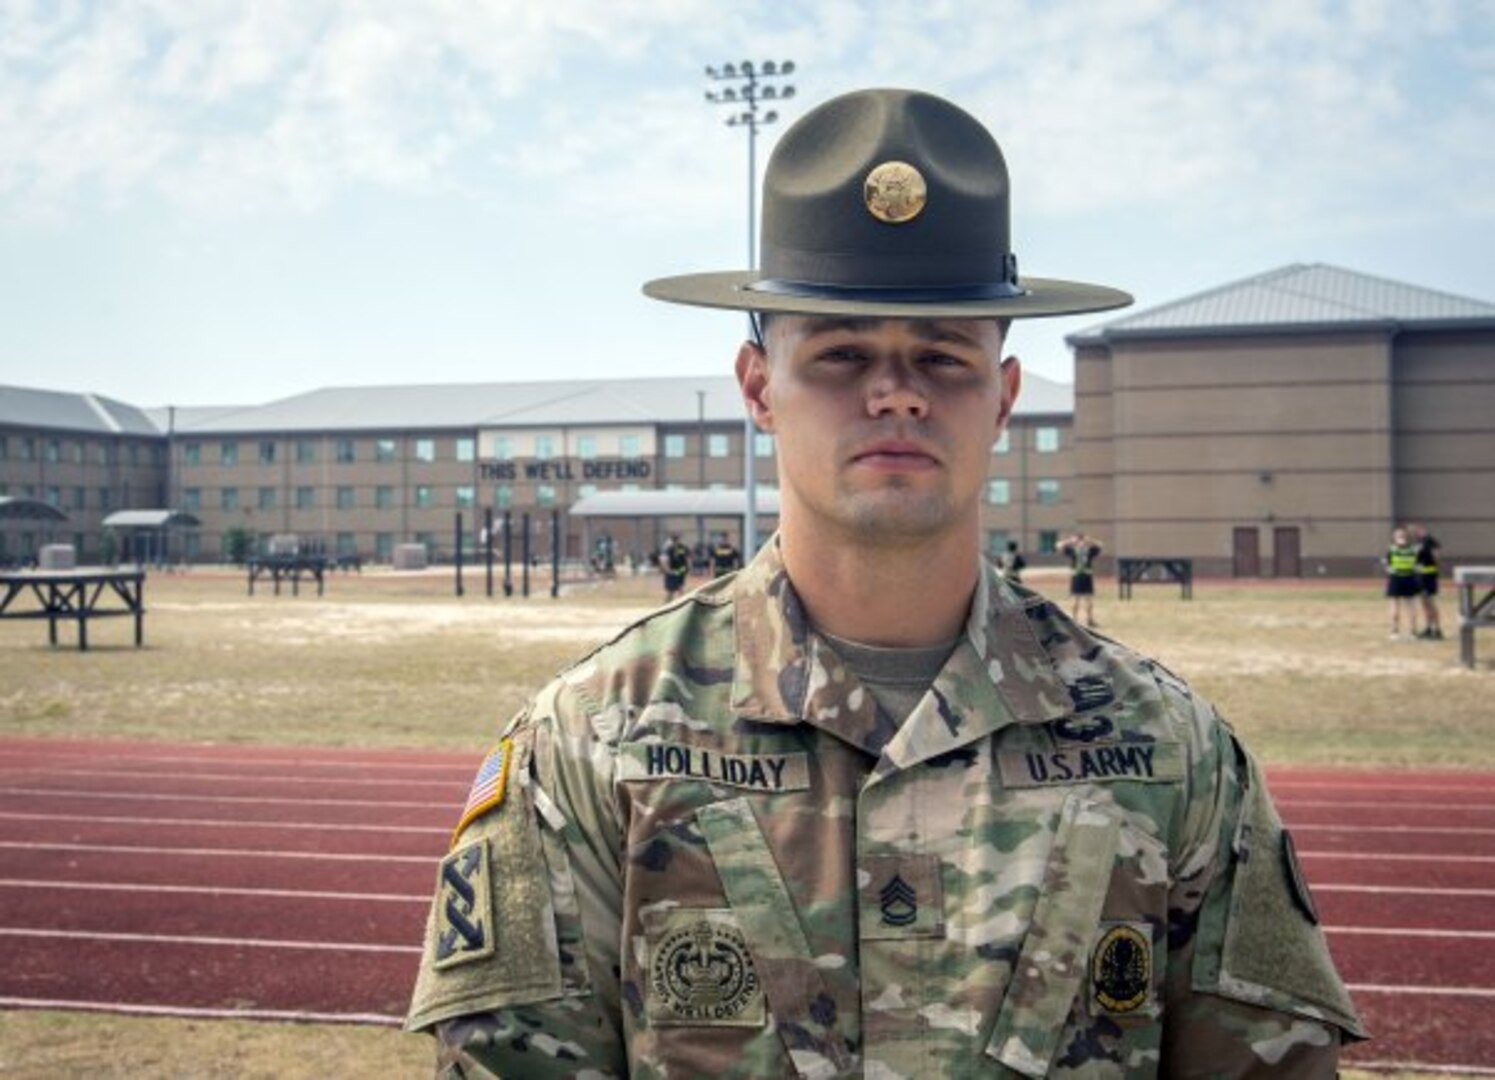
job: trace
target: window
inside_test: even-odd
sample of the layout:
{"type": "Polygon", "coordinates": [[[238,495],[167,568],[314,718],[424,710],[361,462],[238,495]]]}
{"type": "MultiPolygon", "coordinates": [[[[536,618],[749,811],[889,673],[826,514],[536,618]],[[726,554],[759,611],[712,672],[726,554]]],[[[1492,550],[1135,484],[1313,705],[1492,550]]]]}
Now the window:
{"type": "Polygon", "coordinates": [[[456,460],[460,462],[473,462],[476,456],[475,447],[475,440],[471,438],[458,438],[455,442],[455,450],[456,460]]]}
{"type": "Polygon", "coordinates": [[[337,509],[342,510],[354,509],[355,503],[355,487],[343,485],[336,488],[335,495],[335,505],[337,509]]]}
{"type": "Polygon", "coordinates": [[[259,487],[257,497],[257,508],[262,511],[274,509],[276,504],[276,489],[272,487],[259,487]]]}
{"type": "Polygon", "coordinates": [[[582,459],[588,460],[596,458],[596,437],[592,435],[582,435],[577,437],[577,456],[582,459]]]}
{"type": "MultiPolygon", "coordinates": [[[[82,441],[72,444],[72,452],[71,456],[74,463],[80,465],[85,464],[86,452],[86,447],[82,441]]],[[[160,450],[159,446],[153,446],[153,450],[160,450]]],[[[81,545],[78,550],[82,550],[81,545]]],[[[154,463],[160,463],[158,460],[154,463]]]]}
{"type": "Polygon", "coordinates": [[[1010,431],[1005,428],[993,446],[993,453],[998,454],[1007,454],[1010,450],[1010,431]]]}
{"type": "Polygon", "coordinates": [[[989,479],[987,487],[987,502],[991,505],[1008,505],[1010,501],[1010,482],[1006,479],[989,479]]]}
{"type": "Polygon", "coordinates": [[[1035,487],[1036,495],[1036,501],[1041,505],[1056,505],[1060,500],[1060,484],[1058,480],[1038,480],[1035,487]]]}
{"type": "Polygon", "coordinates": [[[381,463],[390,463],[397,460],[396,443],[393,438],[380,438],[375,441],[375,461],[381,463]]]}
{"type": "Polygon", "coordinates": [[[132,443],[127,445],[127,453],[128,463],[132,466],[139,465],[139,452],[140,448],[138,444],[132,443]]]}
{"type": "Polygon", "coordinates": [[[729,438],[727,434],[713,433],[708,436],[708,455],[713,458],[724,458],[728,456],[729,448],[729,438]]]}
{"type": "Polygon", "coordinates": [[[394,493],[395,489],[391,486],[383,485],[375,487],[375,507],[379,510],[388,510],[393,509],[395,504],[394,493]]]}
{"type": "Polygon", "coordinates": [[[421,509],[430,508],[432,504],[432,488],[428,485],[417,485],[414,490],[414,506],[421,509]]]}
{"type": "Polygon", "coordinates": [[[183,463],[187,466],[199,466],[201,458],[201,444],[197,442],[188,442],[183,445],[183,463]]]}
{"type": "MultiPolygon", "coordinates": [[[[100,443],[96,445],[96,460],[98,465],[107,466],[110,462],[110,449],[108,445],[104,443],[100,443]]],[[[196,464],[196,460],[192,463],[196,464]]]]}
{"type": "Polygon", "coordinates": [[[496,460],[507,461],[512,459],[512,451],[510,439],[505,436],[499,436],[494,439],[493,444],[493,455],[496,460]]]}
{"type": "Polygon", "coordinates": [[[295,460],[297,464],[311,464],[317,461],[317,450],[315,441],[307,439],[296,440],[295,449],[295,460]]]}
{"type": "Polygon", "coordinates": [[[239,509],[239,491],[235,488],[222,488],[220,495],[220,508],[225,511],[233,511],[239,509]]]}
{"type": "Polygon", "coordinates": [[[596,494],[598,489],[596,484],[582,484],[578,489],[578,498],[586,498],[596,494]]]}
{"type": "Polygon", "coordinates": [[[297,510],[309,510],[315,508],[315,488],[308,486],[298,486],[295,492],[295,505],[297,510]]]}
{"type": "Polygon", "coordinates": [[[23,437],[20,444],[21,450],[20,460],[27,462],[31,462],[35,460],[36,456],[36,443],[34,437],[23,437]]]}
{"type": "Polygon", "coordinates": [[[99,508],[103,511],[110,511],[112,504],[111,490],[107,487],[101,487],[99,490],[99,508]]]}
{"type": "Polygon", "coordinates": [[[435,462],[435,444],[433,439],[423,438],[415,441],[415,455],[416,460],[427,463],[435,462]]]}
{"type": "Polygon", "coordinates": [[[681,459],[685,457],[685,437],[680,434],[669,434],[664,437],[664,454],[666,458],[681,459]]]}
{"type": "Polygon", "coordinates": [[[538,460],[549,460],[553,455],[553,439],[549,436],[536,436],[534,442],[534,457],[538,460]]]}
{"type": "Polygon", "coordinates": [[[86,501],[85,488],[81,486],[76,486],[73,491],[72,509],[77,510],[84,510],[86,501]]]}
{"type": "Polygon", "coordinates": [[[638,435],[624,435],[619,438],[619,454],[625,458],[637,458],[640,454],[640,440],[638,435]]]}
{"type": "Polygon", "coordinates": [[[60,463],[62,455],[60,440],[55,438],[48,438],[44,444],[45,458],[46,463],[60,463]]]}
{"type": "Polygon", "coordinates": [[[995,557],[1006,552],[1007,545],[1011,538],[1009,532],[1005,530],[988,530],[987,537],[986,551],[989,556],[995,557]]]}
{"type": "Polygon", "coordinates": [[[494,488],[494,507],[497,509],[508,509],[512,504],[512,488],[508,485],[499,485],[494,488]]]}
{"type": "Polygon", "coordinates": [[[44,501],[52,507],[61,508],[62,504],[61,488],[55,485],[48,485],[45,490],[44,501]]]}
{"type": "Polygon", "coordinates": [[[265,440],[258,443],[258,460],[261,465],[274,464],[276,459],[276,444],[272,441],[265,440]]]}
{"type": "Polygon", "coordinates": [[[556,497],[556,490],[554,486],[550,485],[538,485],[536,492],[536,505],[543,507],[550,507],[555,505],[556,497]]]}
{"type": "Polygon", "coordinates": [[[380,532],[375,534],[375,558],[381,561],[391,561],[394,543],[394,534],[387,532],[380,532]]]}
{"type": "Polygon", "coordinates": [[[196,561],[201,558],[202,550],[202,538],[200,534],[194,531],[186,534],[184,538],[185,546],[185,555],[189,561],[196,561]]]}
{"type": "Polygon", "coordinates": [[[1054,530],[1045,530],[1038,533],[1038,551],[1043,554],[1053,554],[1057,552],[1058,546],[1058,532],[1054,530]]]}
{"type": "Polygon", "coordinates": [[[468,509],[475,506],[475,488],[472,486],[457,486],[455,494],[455,504],[458,509],[468,509]]]}
{"type": "Polygon", "coordinates": [[[1057,427],[1048,426],[1035,428],[1035,450],[1040,453],[1048,453],[1057,452],[1060,447],[1060,433],[1057,427]]]}
{"type": "Polygon", "coordinates": [[[341,438],[337,440],[335,451],[335,461],[340,464],[352,463],[356,460],[354,439],[341,438]]]}
{"type": "Polygon", "coordinates": [[[415,533],[414,537],[414,541],[425,547],[429,556],[434,557],[438,549],[438,544],[434,534],[427,531],[420,531],[415,533]]]}
{"type": "Polygon", "coordinates": [[[227,441],[220,444],[220,464],[224,466],[236,466],[238,462],[238,446],[236,442],[227,441]]]}
{"type": "Polygon", "coordinates": [[[357,556],[357,546],[355,533],[350,532],[337,532],[335,542],[335,548],[337,556],[348,557],[357,556]]]}
{"type": "Polygon", "coordinates": [[[757,458],[771,458],[774,453],[774,440],[772,434],[761,432],[754,432],[754,453],[757,458]]]}
{"type": "Polygon", "coordinates": [[[8,442],[8,438],[4,436],[0,436],[0,461],[8,460],[9,455],[8,442]]]}

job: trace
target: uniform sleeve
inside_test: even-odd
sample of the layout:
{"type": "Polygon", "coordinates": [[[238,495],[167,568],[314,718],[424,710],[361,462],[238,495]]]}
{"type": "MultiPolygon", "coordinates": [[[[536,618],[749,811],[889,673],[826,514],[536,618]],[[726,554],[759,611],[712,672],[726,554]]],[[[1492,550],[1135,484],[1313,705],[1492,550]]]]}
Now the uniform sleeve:
{"type": "Polygon", "coordinates": [[[628,1075],[619,1000],[620,832],[610,792],[611,758],[592,736],[589,719],[565,684],[554,684],[505,733],[513,760],[502,800],[462,828],[440,870],[421,965],[407,1023],[409,1030],[431,1030],[436,1038],[438,1077],[622,1077],[628,1075]]]}
{"type": "Polygon", "coordinates": [[[1204,749],[1195,762],[1184,829],[1188,839],[1180,850],[1169,898],[1169,943],[1162,1073],[1172,1077],[1335,1077],[1341,1043],[1366,1037],[1331,957],[1290,840],[1269,797],[1259,767],[1206,703],[1190,701],[1194,737],[1204,749]]]}

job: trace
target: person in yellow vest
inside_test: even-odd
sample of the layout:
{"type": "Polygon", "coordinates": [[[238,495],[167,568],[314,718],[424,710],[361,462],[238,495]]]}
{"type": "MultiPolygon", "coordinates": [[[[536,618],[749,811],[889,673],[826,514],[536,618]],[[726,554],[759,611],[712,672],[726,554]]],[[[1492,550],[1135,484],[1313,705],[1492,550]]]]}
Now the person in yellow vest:
{"type": "Polygon", "coordinates": [[[1394,531],[1385,559],[1387,577],[1385,595],[1389,598],[1390,640],[1400,639],[1401,615],[1405,611],[1408,634],[1414,637],[1417,633],[1414,599],[1421,593],[1417,563],[1417,546],[1411,543],[1407,530],[1399,526],[1394,531]]]}
{"type": "Polygon", "coordinates": [[[1421,524],[1411,526],[1411,537],[1417,543],[1416,562],[1424,628],[1418,636],[1429,640],[1443,640],[1437,597],[1440,572],[1437,555],[1441,545],[1421,524]]]}

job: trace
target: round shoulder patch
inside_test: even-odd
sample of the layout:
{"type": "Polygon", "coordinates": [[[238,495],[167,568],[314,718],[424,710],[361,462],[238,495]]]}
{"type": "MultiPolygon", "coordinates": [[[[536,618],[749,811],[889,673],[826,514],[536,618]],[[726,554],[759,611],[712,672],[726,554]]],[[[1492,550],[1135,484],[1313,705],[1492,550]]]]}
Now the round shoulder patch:
{"type": "Polygon", "coordinates": [[[1138,927],[1128,924],[1112,925],[1101,937],[1094,949],[1091,961],[1091,978],[1095,1002],[1108,1013],[1123,1014],[1135,1011],[1148,1001],[1152,974],[1151,939],[1138,927]]]}

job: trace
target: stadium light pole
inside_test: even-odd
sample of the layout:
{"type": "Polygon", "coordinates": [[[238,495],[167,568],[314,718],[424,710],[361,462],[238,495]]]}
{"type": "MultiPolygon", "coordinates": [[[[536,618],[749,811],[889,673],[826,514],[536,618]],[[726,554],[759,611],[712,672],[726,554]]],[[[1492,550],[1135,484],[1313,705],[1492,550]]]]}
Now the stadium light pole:
{"type": "MultiPolygon", "coordinates": [[[[760,111],[760,102],[784,101],[795,97],[795,86],[784,81],[796,71],[793,60],[767,61],[756,64],[750,61],[705,67],[705,76],[714,82],[731,84],[720,89],[705,91],[708,103],[731,106],[733,111],[725,122],[727,126],[745,128],[748,135],[748,216],[748,269],[756,269],[756,141],[758,128],[778,121],[778,113],[771,108],[760,111]]],[[[750,416],[744,416],[744,488],[746,500],[743,534],[743,556],[750,560],[757,551],[757,511],[755,465],[757,432],[750,416]]],[[[752,318],[749,314],[749,337],[752,333],[752,318]]]]}

